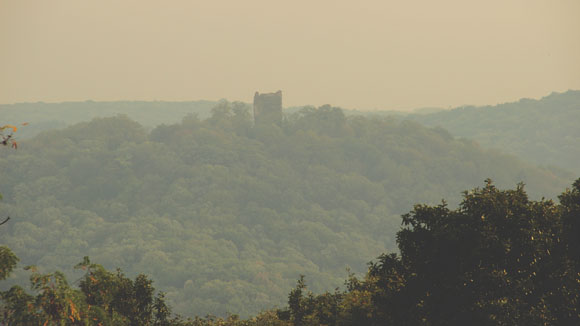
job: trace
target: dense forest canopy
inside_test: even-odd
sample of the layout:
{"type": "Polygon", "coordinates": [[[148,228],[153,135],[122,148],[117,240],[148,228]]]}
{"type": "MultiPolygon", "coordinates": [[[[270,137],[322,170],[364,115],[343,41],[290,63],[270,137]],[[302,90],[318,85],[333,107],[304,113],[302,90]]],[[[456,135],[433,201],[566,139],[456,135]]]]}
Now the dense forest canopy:
{"type": "MultiPolygon", "coordinates": [[[[573,179],[569,176],[527,165],[515,157],[483,149],[473,141],[456,139],[442,128],[426,128],[415,122],[345,115],[340,109],[328,106],[305,109],[289,116],[280,124],[253,124],[247,104],[220,102],[205,121],[191,114],[177,124],[161,125],[150,131],[126,116],[100,118],[58,130],[45,132],[25,142],[18,151],[5,151],[0,157],[1,190],[4,196],[2,208],[14,218],[0,230],[3,244],[8,244],[25,265],[33,264],[43,271],[66,270],[87,256],[110,269],[120,267],[131,277],[141,273],[149,274],[175,311],[189,316],[233,312],[246,316],[271,307],[284,305],[286,295],[300,273],[307,275],[311,288],[318,293],[342,285],[348,266],[354,273],[364,273],[366,261],[386,251],[395,251],[395,234],[400,228],[399,215],[417,202],[436,204],[443,198],[457,198],[457,194],[489,177],[502,187],[524,182],[533,198],[552,198],[573,179]]],[[[24,281],[25,275],[17,273],[6,284],[24,281]]]]}
{"type": "MultiPolygon", "coordinates": [[[[458,209],[449,209],[445,203],[436,206],[416,205],[411,212],[402,216],[404,226],[396,235],[400,254],[387,252],[371,263],[364,278],[348,277],[346,290],[315,294],[308,290],[304,275],[300,276],[295,288],[290,291],[286,307],[264,311],[244,321],[234,314],[224,318],[208,317],[191,319],[173,315],[162,292],[156,292],[152,281],[141,273],[132,280],[120,270],[111,272],[85,258],[75,267],[85,272],[78,281],[78,288],[70,286],[62,272],[41,274],[33,266],[30,281],[34,291],[31,295],[18,285],[0,294],[0,310],[7,325],[35,325],[204,326],[372,326],[407,325],[452,326],[475,325],[490,326],[513,325],[576,325],[580,323],[580,194],[580,178],[559,197],[560,205],[548,200],[534,201],[529,199],[521,183],[515,190],[499,190],[487,179],[485,187],[465,192],[458,209]]],[[[0,246],[0,281],[14,268],[18,259],[9,248],[0,246]]]]}
{"type": "MultiPolygon", "coordinates": [[[[382,117],[389,116],[416,121],[424,125],[434,127],[439,126],[445,129],[454,136],[474,140],[487,148],[496,148],[504,152],[513,154],[534,165],[551,166],[580,174],[580,145],[580,127],[580,90],[571,90],[563,93],[553,93],[539,100],[527,99],[490,106],[464,106],[449,110],[433,108],[420,109],[411,114],[394,110],[369,112],[353,110],[345,110],[346,115],[378,116],[382,117]]],[[[186,114],[195,113],[202,119],[209,117],[213,106],[218,103],[211,101],[176,102],[145,102],[135,101],[113,102],[87,102],[45,103],[25,103],[6,105],[0,105],[0,115],[5,123],[13,123],[30,122],[31,124],[19,132],[20,139],[29,138],[43,131],[61,128],[80,122],[85,122],[97,117],[106,117],[123,114],[138,122],[149,130],[161,124],[177,124],[186,114]]],[[[292,107],[285,110],[291,113],[297,112],[304,107],[292,107]]]]}

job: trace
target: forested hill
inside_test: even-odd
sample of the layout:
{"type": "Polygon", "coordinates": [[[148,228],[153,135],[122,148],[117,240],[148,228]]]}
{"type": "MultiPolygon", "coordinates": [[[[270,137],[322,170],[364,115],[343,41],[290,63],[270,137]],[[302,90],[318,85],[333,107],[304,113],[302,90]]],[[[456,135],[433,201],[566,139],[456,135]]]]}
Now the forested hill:
{"type": "Polygon", "coordinates": [[[209,117],[211,109],[218,102],[202,100],[198,101],[178,102],[154,101],[131,101],[97,102],[93,101],[75,102],[47,103],[42,102],[9,104],[0,105],[0,114],[3,123],[19,124],[25,122],[29,123],[27,128],[22,128],[18,133],[19,138],[29,138],[43,131],[63,128],[81,122],[86,122],[96,118],[103,118],[123,114],[138,122],[145,127],[152,128],[164,123],[169,124],[178,123],[185,115],[194,113],[203,118],[209,117]]]}
{"type": "Polygon", "coordinates": [[[580,175],[580,91],[570,91],[563,93],[554,93],[539,100],[522,99],[517,102],[501,104],[494,106],[475,107],[471,106],[427,114],[413,115],[406,117],[430,126],[440,126],[446,129],[455,136],[464,137],[476,140],[485,147],[498,148],[505,152],[512,153],[530,162],[540,165],[549,165],[566,169],[580,175]]]}
{"type": "MultiPolygon", "coordinates": [[[[389,116],[416,121],[428,126],[439,126],[447,130],[454,136],[475,140],[487,148],[494,148],[517,156],[535,165],[558,167],[580,175],[580,135],[580,91],[571,90],[563,93],[554,93],[539,100],[522,99],[517,102],[482,107],[468,106],[447,110],[427,109],[419,110],[422,114],[411,114],[395,111],[368,112],[352,110],[346,110],[345,115],[389,116]]],[[[5,123],[19,124],[25,122],[30,124],[20,130],[18,136],[21,139],[29,138],[43,131],[61,128],[80,122],[85,122],[97,117],[107,117],[123,114],[150,129],[162,124],[178,123],[185,115],[193,113],[204,119],[210,116],[211,108],[218,103],[213,101],[169,102],[159,101],[153,102],[131,101],[103,102],[86,101],[80,102],[46,103],[23,103],[7,105],[0,105],[0,115],[5,123]]],[[[301,107],[291,107],[286,112],[297,112],[301,107]]]]}
{"type": "MultiPolygon", "coordinates": [[[[168,301],[178,312],[186,315],[234,312],[244,316],[276,305],[283,306],[300,273],[308,276],[311,289],[317,292],[342,286],[347,266],[363,274],[366,262],[382,253],[395,250],[394,236],[400,227],[400,215],[418,202],[437,204],[443,198],[457,198],[462,191],[491,177],[500,187],[511,187],[522,180],[533,198],[554,197],[575,179],[527,165],[514,157],[483,149],[471,141],[456,139],[441,128],[429,129],[414,122],[356,116],[346,117],[340,109],[327,106],[292,115],[281,125],[253,125],[247,106],[222,102],[205,121],[189,115],[176,125],[162,125],[150,131],[126,117],[103,118],[74,125],[63,130],[46,132],[23,142],[17,151],[2,151],[0,158],[2,213],[13,218],[0,229],[2,243],[10,247],[21,260],[22,265],[37,264],[41,271],[68,270],[86,256],[108,268],[120,267],[130,275],[143,272],[151,276],[157,288],[167,292],[168,301]]],[[[11,281],[25,283],[25,275],[20,273],[11,281]]]]}

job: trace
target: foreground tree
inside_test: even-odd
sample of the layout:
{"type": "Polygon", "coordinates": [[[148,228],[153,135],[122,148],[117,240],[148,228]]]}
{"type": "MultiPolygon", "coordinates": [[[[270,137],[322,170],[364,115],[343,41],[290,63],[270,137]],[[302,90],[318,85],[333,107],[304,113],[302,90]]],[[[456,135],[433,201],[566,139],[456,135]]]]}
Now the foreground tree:
{"type": "MultiPolygon", "coordinates": [[[[86,271],[79,284],[79,289],[74,288],[69,285],[63,273],[57,272],[46,274],[39,273],[34,266],[24,268],[32,271],[30,278],[33,294],[28,294],[21,286],[14,286],[6,292],[0,292],[2,320],[0,325],[72,325],[77,325],[160,326],[170,325],[170,310],[165,303],[163,294],[159,294],[155,297],[152,281],[144,275],[139,275],[133,280],[127,277],[119,270],[115,272],[109,272],[100,265],[91,263],[87,256],[77,267],[86,271]]],[[[0,247],[0,259],[3,275],[13,269],[17,260],[16,256],[6,247],[0,247]]]]}
{"type": "Polygon", "coordinates": [[[155,298],[152,282],[147,276],[140,274],[133,280],[127,277],[118,269],[115,273],[108,271],[100,265],[91,263],[88,256],[75,267],[86,271],[85,275],[80,281],[79,287],[86,299],[86,303],[94,308],[92,313],[92,320],[102,320],[103,324],[114,322],[129,326],[150,325],[163,325],[170,315],[162,294],[155,298]]]}
{"type": "Polygon", "coordinates": [[[560,204],[545,200],[530,201],[522,184],[512,190],[499,190],[488,179],[485,186],[465,193],[463,201],[457,210],[449,209],[445,202],[438,206],[416,205],[410,213],[403,216],[403,228],[396,234],[400,254],[383,254],[377,261],[370,264],[368,273],[363,281],[352,276],[347,283],[347,291],[341,293],[303,296],[304,282],[302,278],[289,297],[289,315],[279,314],[282,318],[291,321],[295,325],[318,325],[323,320],[328,325],[580,325],[580,184],[579,180],[559,197],[560,204]],[[322,312],[329,302],[335,302],[338,318],[327,319],[322,312]]]}
{"type": "MultiPolygon", "coordinates": [[[[562,227],[557,208],[552,202],[529,202],[521,185],[515,190],[499,191],[489,181],[485,187],[465,194],[463,202],[458,210],[449,210],[445,204],[434,207],[419,205],[410,213],[403,217],[404,229],[398,233],[398,243],[402,258],[383,259],[371,272],[384,282],[382,275],[391,277],[397,264],[403,272],[405,282],[395,297],[404,298],[411,309],[407,322],[415,324],[424,323],[431,325],[496,324],[502,325],[529,324],[540,325],[555,319],[545,300],[553,296],[557,288],[552,280],[553,265],[558,264],[550,255],[556,250],[558,229],[562,227]]],[[[377,316],[379,320],[386,320],[394,314],[392,305],[381,304],[389,295],[378,293],[375,299],[379,305],[377,316]]]]}
{"type": "Polygon", "coordinates": [[[0,246],[0,280],[4,280],[8,277],[15,267],[19,259],[8,247],[4,246],[0,246]]]}

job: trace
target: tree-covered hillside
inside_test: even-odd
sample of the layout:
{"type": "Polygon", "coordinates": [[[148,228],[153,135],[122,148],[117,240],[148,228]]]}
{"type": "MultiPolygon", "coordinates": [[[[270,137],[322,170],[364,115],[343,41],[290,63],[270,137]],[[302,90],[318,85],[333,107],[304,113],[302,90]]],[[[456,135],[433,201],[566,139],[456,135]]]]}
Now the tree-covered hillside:
{"type": "MultiPolygon", "coordinates": [[[[180,124],[160,126],[150,131],[126,117],[103,118],[42,134],[21,144],[17,151],[3,151],[0,160],[1,191],[4,196],[1,210],[13,219],[0,229],[2,244],[8,245],[25,265],[34,264],[44,271],[67,270],[86,256],[110,269],[120,266],[131,278],[138,273],[149,274],[159,289],[167,292],[167,299],[177,312],[188,315],[233,312],[245,316],[276,305],[282,306],[299,273],[307,275],[313,291],[329,290],[342,285],[349,265],[353,272],[364,273],[367,260],[383,252],[395,250],[395,234],[400,228],[399,216],[416,202],[437,203],[443,198],[456,198],[461,191],[490,177],[500,186],[511,186],[523,180],[533,197],[553,197],[573,179],[527,165],[514,157],[482,149],[471,141],[455,139],[442,128],[429,129],[413,122],[355,116],[346,117],[340,109],[327,106],[305,110],[290,116],[280,125],[253,125],[246,105],[222,102],[205,121],[189,115],[180,124]]],[[[22,281],[24,276],[17,274],[12,281],[22,281]]]]}
{"type": "Polygon", "coordinates": [[[558,167],[580,174],[580,91],[568,91],[564,93],[554,93],[539,100],[523,99],[513,103],[507,103],[494,106],[475,107],[471,106],[428,114],[412,115],[408,117],[429,126],[440,126],[446,129],[455,136],[464,137],[478,141],[482,146],[496,148],[508,153],[512,153],[534,164],[558,167]]]}
{"type": "Polygon", "coordinates": [[[199,100],[201,101],[177,102],[153,101],[155,102],[135,101],[98,102],[93,101],[77,102],[47,103],[42,102],[9,104],[0,105],[0,114],[3,123],[19,123],[26,122],[30,125],[20,130],[18,134],[18,138],[29,138],[43,131],[63,128],[77,123],[90,121],[95,118],[101,118],[115,116],[121,114],[126,115],[149,129],[158,125],[178,123],[185,115],[194,113],[203,118],[209,117],[211,109],[217,102],[199,100]]]}
{"type": "MultiPolygon", "coordinates": [[[[172,308],[166,304],[164,293],[156,292],[151,280],[141,273],[132,280],[120,270],[111,272],[85,258],[74,267],[84,272],[72,286],[60,271],[42,274],[34,267],[29,267],[32,293],[17,285],[0,292],[0,313],[3,317],[2,325],[88,326],[94,325],[141,326],[348,326],[431,325],[435,326],[576,325],[580,324],[580,250],[580,178],[559,197],[559,205],[550,200],[531,201],[520,183],[515,190],[499,190],[487,179],[485,187],[464,192],[459,209],[450,210],[445,203],[436,206],[416,205],[411,212],[402,216],[404,227],[396,234],[399,253],[383,253],[376,262],[371,262],[364,279],[351,274],[345,284],[347,289],[315,294],[308,290],[304,276],[300,276],[296,286],[288,295],[287,307],[270,309],[245,320],[233,313],[223,318],[209,315],[205,318],[185,319],[172,313],[172,308]]],[[[18,259],[8,247],[0,246],[0,282],[16,268],[18,259]]]]}
{"type": "MultiPolygon", "coordinates": [[[[553,166],[580,174],[580,145],[580,127],[580,91],[570,91],[562,93],[554,93],[539,100],[522,99],[517,102],[482,107],[468,106],[447,110],[432,108],[419,109],[415,115],[397,111],[383,111],[369,112],[354,110],[345,110],[346,115],[362,115],[368,117],[382,117],[389,116],[416,121],[428,126],[439,126],[447,130],[454,136],[475,140],[487,148],[495,148],[507,153],[515,155],[535,165],[553,166]]],[[[85,101],[87,102],[39,103],[23,103],[7,105],[0,105],[0,115],[5,123],[15,123],[30,122],[28,126],[20,131],[18,135],[20,139],[32,137],[43,131],[63,128],[79,122],[85,122],[97,117],[109,117],[121,114],[125,115],[149,129],[162,124],[171,124],[179,122],[183,116],[193,113],[204,119],[210,116],[211,109],[217,103],[210,101],[172,102],[149,102],[131,101],[103,102],[85,101]]],[[[292,107],[285,110],[291,113],[299,111],[302,107],[292,107]]]]}

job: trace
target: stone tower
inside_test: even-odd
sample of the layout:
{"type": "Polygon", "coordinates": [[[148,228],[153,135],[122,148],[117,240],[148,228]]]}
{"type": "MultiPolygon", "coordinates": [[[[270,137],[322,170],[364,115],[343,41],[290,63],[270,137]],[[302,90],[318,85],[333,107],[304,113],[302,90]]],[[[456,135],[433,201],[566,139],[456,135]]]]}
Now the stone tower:
{"type": "Polygon", "coordinates": [[[275,93],[269,93],[261,94],[258,92],[255,93],[253,106],[254,120],[256,124],[261,123],[272,123],[281,124],[283,116],[282,113],[282,93],[280,90],[275,93]]]}

